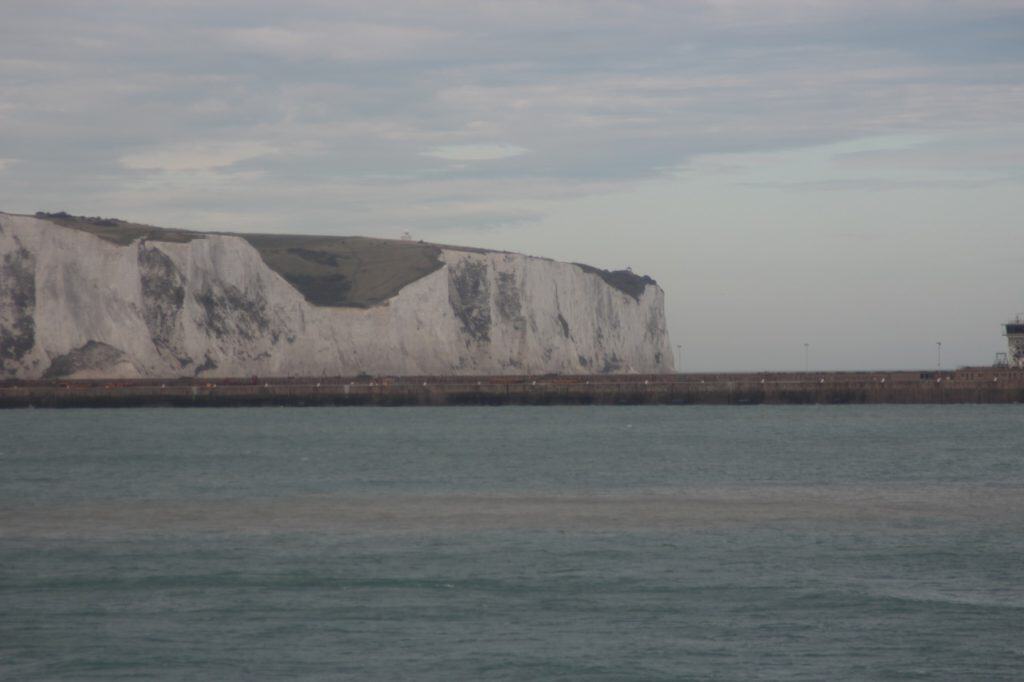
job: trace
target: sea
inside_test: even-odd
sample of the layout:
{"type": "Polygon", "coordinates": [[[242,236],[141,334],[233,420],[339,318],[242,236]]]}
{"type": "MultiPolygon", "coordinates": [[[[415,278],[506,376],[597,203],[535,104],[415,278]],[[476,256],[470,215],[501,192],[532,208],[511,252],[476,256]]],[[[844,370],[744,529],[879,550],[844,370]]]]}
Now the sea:
{"type": "Polygon", "coordinates": [[[0,411],[0,680],[1024,680],[1024,405],[872,406],[746,406],[144,409],[0,411]]]}

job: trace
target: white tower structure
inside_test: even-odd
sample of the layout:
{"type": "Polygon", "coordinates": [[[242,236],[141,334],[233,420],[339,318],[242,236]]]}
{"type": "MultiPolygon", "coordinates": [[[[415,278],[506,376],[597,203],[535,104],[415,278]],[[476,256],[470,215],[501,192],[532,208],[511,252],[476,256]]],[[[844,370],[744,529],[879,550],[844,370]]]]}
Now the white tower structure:
{"type": "Polygon", "coordinates": [[[1020,315],[1015,320],[1005,324],[1005,332],[1008,342],[1008,363],[1010,367],[1019,368],[1024,368],[1024,315],[1020,315]]]}

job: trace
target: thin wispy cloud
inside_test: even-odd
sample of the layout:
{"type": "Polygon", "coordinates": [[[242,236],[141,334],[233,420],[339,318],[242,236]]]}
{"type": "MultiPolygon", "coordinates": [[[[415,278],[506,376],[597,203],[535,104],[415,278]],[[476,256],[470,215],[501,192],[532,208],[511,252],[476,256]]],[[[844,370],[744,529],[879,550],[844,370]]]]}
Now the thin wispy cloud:
{"type": "Polygon", "coordinates": [[[453,161],[482,161],[504,159],[519,156],[530,151],[525,148],[506,144],[471,144],[467,145],[450,145],[433,148],[422,153],[423,155],[453,161]]]}
{"type": "Polygon", "coordinates": [[[406,58],[420,54],[433,47],[441,47],[448,41],[457,38],[456,34],[428,27],[355,22],[328,24],[300,24],[287,27],[267,26],[233,28],[211,32],[211,37],[222,42],[227,50],[236,49],[292,60],[324,60],[345,62],[368,63],[406,58]]]}
{"type": "MultiPolygon", "coordinates": [[[[545,178],[585,192],[595,181],[629,183],[670,173],[697,156],[790,149],[911,131],[971,136],[997,128],[1024,106],[1024,74],[1019,37],[1024,13],[1012,3],[993,1],[887,3],[787,1],[484,3],[387,2],[359,5],[306,1],[282,6],[275,2],[180,3],[152,1],[102,3],[13,2],[7,8],[0,48],[0,154],[22,160],[23,181],[0,200],[49,205],[54,186],[70,205],[106,206],[144,173],[195,171],[261,170],[263,180],[238,188],[256,197],[273,188],[320,186],[386,177],[458,182],[469,174],[483,181],[483,199],[502,204],[522,198],[509,184],[545,178]],[[45,196],[36,189],[45,177],[45,196]]],[[[363,229],[395,222],[397,204],[417,198],[397,187],[395,200],[385,201],[363,229]]],[[[188,199],[168,186],[177,206],[188,199]]]]}
{"type": "Polygon", "coordinates": [[[194,144],[165,148],[158,148],[126,155],[119,159],[120,163],[127,168],[139,170],[160,171],[174,171],[207,170],[230,167],[242,161],[259,158],[275,153],[276,149],[263,143],[214,143],[194,144]]]}

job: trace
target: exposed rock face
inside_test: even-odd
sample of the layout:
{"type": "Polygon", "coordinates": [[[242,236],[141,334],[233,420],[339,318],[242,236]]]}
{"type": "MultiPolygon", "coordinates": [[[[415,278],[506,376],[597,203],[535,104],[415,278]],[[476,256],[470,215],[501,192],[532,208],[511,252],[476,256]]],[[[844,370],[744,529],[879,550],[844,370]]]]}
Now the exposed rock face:
{"type": "Polygon", "coordinates": [[[0,259],[0,363],[6,364],[18,362],[32,350],[36,342],[34,316],[36,298],[35,279],[35,259],[32,253],[25,248],[16,237],[12,237],[12,248],[3,253],[0,259]]]}
{"type": "Polygon", "coordinates": [[[466,260],[449,265],[448,289],[450,306],[461,323],[464,334],[477,343],[488,343],[490,339],[490,331],[492,326],[490,282],[488,276],[488,263],[472,260],[466,260]]]}
{"type": "Polygon", "coordinates": [[[107,344],[90,340],[81,347],[54,358],[44,374],[43,378],[76,377],[106,377],[117,376],[122,373],[133,374],[133,368],[123,352],[107,344]]]}
{"type": "Polygon", "coordinates": [[[652,280],[521,255],[373,240],[359,240],[356,256],[327,238],[297,238],[298,248],[286,238],[175,232],[166,240],[156,228],[125,237],[113,220],[96,224],[115,233],[116,239],[49,220],[0,213],[0,378],[355,375],[361,372],[377,375],[624,372],[656,373],[673,371],[661,291],[652,280]],[[404,270],[391,283],[377,264],[395,262],[398,253],[404,270]],[[350,305],[337,305],[354,291],[364,297],[350,305]],[[344,290],[330,291],[333,280],[344,290]]]}

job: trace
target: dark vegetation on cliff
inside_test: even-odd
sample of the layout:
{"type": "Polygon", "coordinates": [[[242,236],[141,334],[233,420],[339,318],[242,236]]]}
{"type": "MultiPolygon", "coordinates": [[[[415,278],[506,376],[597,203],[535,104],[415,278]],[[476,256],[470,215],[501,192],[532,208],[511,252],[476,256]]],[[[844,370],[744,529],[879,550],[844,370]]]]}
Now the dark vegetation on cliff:
{"type": "MultiPolygon", "coordinates": [[[[108,218],[75,216],[62,211],[54,213],[38,212],[35,217],[69,228],[83,231],[119,245],[128,245],[138,239],[156,242],[184,243],[213,234],[221,234],[243,238],[257,250],[266,264],[299,291],[313,305],[333,307],[370,307],[381,303],[396,295],[401,288],[443,267],[440,257],[442,248],[483,253],[488,250],[463,247],[452,247],[412,241],[354,237],[230,233],[208,233],[171,228],[165,228],[108,218]]],[[[637,275],[628,270],[609,271],[582,264],[576,264],[586,272],[600,277],[609,285],[638,300],[647,286],[657,283],[649,277],[637,275]]]]}
{"type": "Polygon", "coordinates": [[[619,270],[613,271],[605,270],[579,263],[574,263],[586,272],[597,275],[608,284],[637,300],[641,297],[648,285],[656,285],[656,281],[648,276],[637,275],[630,270],[619,270]]]}
{"type": "Polygon", "coordinates": [[[34,217],[55,223],[62,226],[87,232],[110,242],[121,245],[128,245],[137,239],[179,243],[184,243],[203,237],[202,233],[178,229],[157,227],[108,218],[75,216],[62,211],[54,213],[37,212],[34,217]]]}

